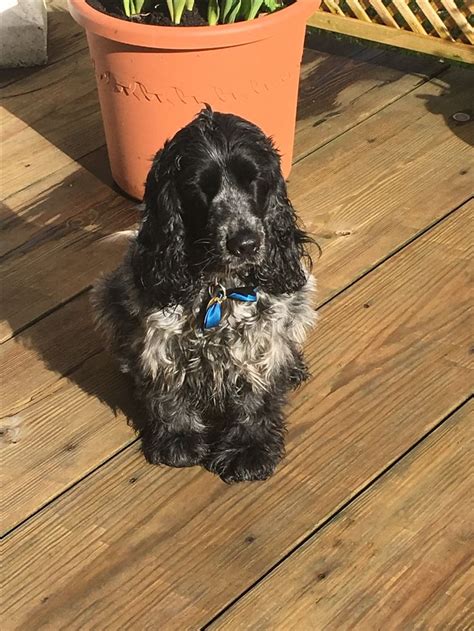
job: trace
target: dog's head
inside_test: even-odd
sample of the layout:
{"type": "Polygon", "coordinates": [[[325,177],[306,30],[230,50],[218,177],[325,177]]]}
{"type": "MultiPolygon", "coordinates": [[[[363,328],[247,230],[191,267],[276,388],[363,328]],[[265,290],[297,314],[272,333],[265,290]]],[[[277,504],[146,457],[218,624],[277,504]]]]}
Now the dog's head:
{"type": "Polygon", "coordinates": [[[211,278],[237,277],[244,282],[257,285],[271,293],[293,292],[304,285],[306,276],[301,264],[309,237],[297,227],[294,211],[287,197],[286,186],[281,173],[279,157],[271,142],[257,126],[234,115],[212,112],[208,107],[192,122],[177,133],[156,156],[146,182],[145,199],[145,212],[132,259],[137,286],[142,287],[156,306],[165,306],[182,302],[196,283],[211,278]]]}

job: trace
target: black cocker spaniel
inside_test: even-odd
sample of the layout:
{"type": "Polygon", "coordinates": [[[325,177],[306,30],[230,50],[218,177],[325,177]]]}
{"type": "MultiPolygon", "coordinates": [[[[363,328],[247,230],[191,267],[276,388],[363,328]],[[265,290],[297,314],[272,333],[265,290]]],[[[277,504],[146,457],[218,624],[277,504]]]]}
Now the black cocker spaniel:
{"type": "Polygon", "coordinates": [[[282,411],[287,392],[308,377],[300,347],[316,316],[311,305],[312,276],[306,247],[311,239],[297,226],[295,212],[288,199],[278,155],[271,142],[258,127],[234,115],[218,113],[206,108],[158,152],[147,179],[143,220],[119,269],[98,282],[92,294],[98,326],[125,372],[129,373],[146,413],[137,425],[147,461],[179,467],[201,464],[227,482],[267,479],[284,454],[284,416],[282,411]]]}

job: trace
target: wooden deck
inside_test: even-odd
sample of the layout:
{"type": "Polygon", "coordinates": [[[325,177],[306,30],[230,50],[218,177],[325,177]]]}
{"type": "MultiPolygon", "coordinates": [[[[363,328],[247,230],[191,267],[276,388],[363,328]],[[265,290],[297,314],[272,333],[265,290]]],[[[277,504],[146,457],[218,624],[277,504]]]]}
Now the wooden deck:
{"type": "Polygon", "coordinates": [[[201,469],[174,470],[147,465],[124,416],[129,396],[127,385],[91,328],[87,293],[97,274],[116,265],[123,252],[101,238],[137,222],[135,206],[116,191],[109,175],[93,76],[83,34],[64,11],[64,0],[53,0],[51,10],[50,64],[46,68],[3,73],[2,295],[2,509],[3,549],[2,630],[135,630],[242,629],[295,631],[466,630],[474,628],[472,553],[472,428],[471,377],[472,295],[469,275],[474,183],[474,122],[456,123],[452,114],[473,109],[474,73],[433,60],[309,38],[303,68],[291,197],[305,224],[322,247],[322,256],[317,264],[319,324],[305,348],[314,377],[290,400],[287,459],[270,481],[229,487],[201,469]]]}

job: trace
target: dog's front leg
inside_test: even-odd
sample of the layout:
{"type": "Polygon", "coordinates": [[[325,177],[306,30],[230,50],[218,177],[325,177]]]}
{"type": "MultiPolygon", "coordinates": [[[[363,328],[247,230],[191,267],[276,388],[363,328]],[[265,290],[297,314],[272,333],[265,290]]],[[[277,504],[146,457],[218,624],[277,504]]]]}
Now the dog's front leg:
{"type": "Polygon", "coordinates": [[[264,480],[271,476],[284,454],[284,420],[282,409],[284,402],[284,397],[281,392],[273,392],[263,396],[250,392],[229,404],[226,411],[227,425],[222,434],[219,441],[212,448],[210,457],[205,464],[206,468],[220,476],[224,482],[229,483],[248,481],[264,480]]]}
{"type": "Polygon", "coordinates": [[[163,464],[174,467],[186,467],[200,464],[208,454],[208,446],[206,440],[205,426],[202,421],[199,411],[191,408],[181,397],[175,398],[168,397],[150,398],[148,407],[149,412],[145,425],[141,430],[142,446],[143,452],[147,460],[153,464],[163,464]]]}

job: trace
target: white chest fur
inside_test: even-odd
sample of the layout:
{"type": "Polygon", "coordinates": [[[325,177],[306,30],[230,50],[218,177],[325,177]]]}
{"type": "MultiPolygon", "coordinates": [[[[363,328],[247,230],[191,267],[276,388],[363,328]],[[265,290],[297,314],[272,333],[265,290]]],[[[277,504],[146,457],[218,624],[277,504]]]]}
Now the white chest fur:
{"type": "Polygon", "coordinates": [[[169,311],[155,311],[146,316],[141,359],[142,370],[160,383],[164,391],[198,382],[204,372],[214,386],[213,396],[217,397],[231,384],[242,378],[255,390],[266,390],[272,379],[293,358],[295,348],[301,347],[308,330],[315,322],[315,313],[311,303],[311,294],[314,287],[314,279],[310,276],[304,288],[292,295],[273,296],[260,291],[257,303],[227,302],[228,314],[218,327],[204,332],[197,323],[196,317],[205,296],[198,297],[194,311],[186,313],[182,307],[169,311]]]}

